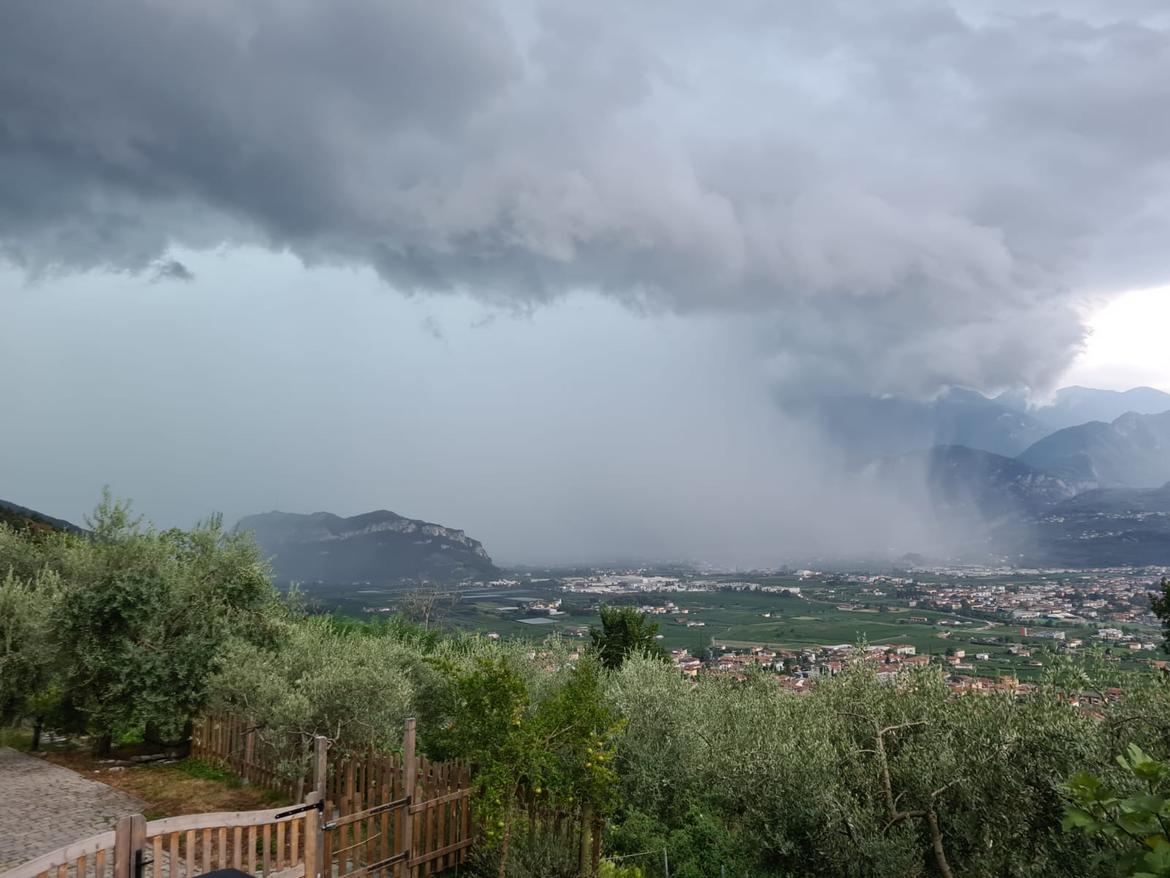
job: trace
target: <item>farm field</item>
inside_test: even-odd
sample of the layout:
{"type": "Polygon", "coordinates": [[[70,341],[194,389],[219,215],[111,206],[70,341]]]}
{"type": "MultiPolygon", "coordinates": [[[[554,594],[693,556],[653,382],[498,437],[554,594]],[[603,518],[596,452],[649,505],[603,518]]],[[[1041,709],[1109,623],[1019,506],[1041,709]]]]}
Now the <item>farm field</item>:
{"type": "MultiPolygon", "coordinates": [[[[446,593],[438,616],[446,627],[538,640],[554,633],[585,639],[589,626],[598,624],[597,606],[601,601],[651,608],[673,607],[667,612],[651,612],[665,647],[697,654],[710,647],[748,648],[756,645],[782,650],[856,643],[913,645],[919,654],[946,655],[962,649],[973,669],[960,671],[989,677],[1012,673],[1024,679],[1036,678],[1057,657],[1057,642],[1042,635],[1062,631],[1068,639],[1091,639],[1097,628],[1087,625],[1046,626],[1029,623],[1026,630],[1013,624],[917,607],[894,595],[878,596],[852,585],[800,582],[800,594],[721,589],[604,595],[564,592],[556,581],[542,580],[504,588],[479,587],[446,593]],[[553,614],[527,609],[532,602],[553,602],[561,600],[560,612],[553,614]],[[1031,655],[1018,656],[1009,652],[1009,644],[1025,643],[1031,655]]],[[[347,616],[373,618],[390,614],[403,598],[402,590],[366,588],[309,594],[322,607],[347,616]]],[[[1151,656],[1125,653],[1108,659],[1121,668],[1138,668],[1151,656]]],[[[759,578],[758,585],[793,586],[798,581],[788,578],[759,578]]],[[[1104,659],[1104,649],[1097,649],[1098,657],[1104,659]]]]}

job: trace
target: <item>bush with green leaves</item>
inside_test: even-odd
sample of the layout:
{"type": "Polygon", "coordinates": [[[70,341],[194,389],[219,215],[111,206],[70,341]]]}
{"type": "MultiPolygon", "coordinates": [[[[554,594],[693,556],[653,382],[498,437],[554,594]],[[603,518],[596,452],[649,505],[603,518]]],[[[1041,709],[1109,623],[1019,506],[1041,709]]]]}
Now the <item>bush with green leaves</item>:
{"type": "Polygon", "coordinates": [[[0,528],[0,575],[5,576],[5,603],[24,607],[0,617],[0,639],[14,640],[6,631],[34,619],[44,633],[21,639],[24,671],[8,680],[5,702],[28,716],[52,702],[57,715],[70,718],[74,730],[91,732],[99,750],[107,750],[113,740],[138,730],[152,739],[180,740],[189,722],[209,700],[209,682],[225,659],[229,644],[241,640],[260,643],[271,636],[273,621],[283,613],[266,566],[250,536],[225,531],[218,516],[187,530],[157,531],[131,516],[128,504],[115,502],[106,496],[93,515],[88,535],[60,534],[32,539],[0,528]],[[27,673],[30,661],[42,671],[27,673]]]}
{"type": "Polygon", "coordinates": [[[34,728],[32,748],[37,749],[43,728],[60,720],[58,713],[62,704],[61,665],[54,643],[52,623],[61,593],[59,578],[52,570],[43,569],[26,581],[19,578],[11,568],[0,582],[0,723],[23,718],[32,718],[34,728]]]}
{"type": "Polygon", "coordinates": [[[658,625],[649,621],[644,613],[633,607],[625,606],[603,606],[599,609],[601,628],[590,628],[592,649],[600,662],[608,669],[616,669],[631,655],[647,655],[662,659],[666,657],[665,651],[657,639],[658,625]]]}
{"type": "Polygon", "coordinates": [[[1064,828],[1104,840],[1109,850],[1098,859],[1111,865],[1111,872],[1133,878],[1170,878],[1170,762],[1151,758],[1137,744],[1130,744],[1125,754],[1117,757],[1121,772],[1115,783],[1101,779],[1090,772],[1079,772],[1070,779],[1066,788],[1072,803],[1067,807],[1063,823],[1064,828]]]}
{"type": "MultiPolygon", "coordinates": [[[[672,858],[672,874],[710,874],[709,846],[686,840],[704,837],[710,822],[738,851],[735,874],[778,875],[904,876],[908,874],[1059,875],[1078,873],[1093,845],[1060,833],[1061,782],[1080,765],[1101,763],[1105,752],[1101,721],[1042,690],[1023,700],[1008,694],[954,696],[930,668],[889,685],[878,681],[872,671],[859,666],[799,697],[781,690],[761,674],[742,682],[719,676],[690,683],[656,661],[634,658],[609,679],[610,697],[628,725],[617,749],[622,801],[612,836],[617,853],[635,853],[640,845],[680,843],[672,858]]],[[[661,874],[660,864],[646,863],[648,875],[661,874]]]]}
{"type": "Polygon", "coordinates": [[[447,715],[431,725],[424,743],[434,753],[468,760],[474,768],[477,818],[483,827],[485,841],[496,857],[498,876],[508,875],[518,809],[522,799],[544,812],[578,813],[587,826],[595,815],[609,814],[615,807],[618,778],[614,765],[616,742],[623,724],[605,698],[601,666],[589,659],[544,669],[546,679],[554,682],[532,689],[520,668],[545,665],[550,656],[535,654],[523,661],[514,656],[478,656],[470,666],[458,667],[446,662],[450,682],[443,703],[447,715]]]}
{"type": "Polygon", "coordinates": [[[315,736],[322,735],[332,740],[334,749],[358,752],[373,749],[391,752],[400,746],[404,719],[413,712],[415,702],[412,676],[423,665],[423,656],[409,643],[391,635],[368,636],[358,629],[337,626],[327,617],[289,620],[279,625],[275,644],[260,644],[239,640],[229,646],[221,669],[212,682],[214,708],[246,717],[255,725],[259,744],[277,759],[278,773],[292,780],[306,775],[315,736]]]}

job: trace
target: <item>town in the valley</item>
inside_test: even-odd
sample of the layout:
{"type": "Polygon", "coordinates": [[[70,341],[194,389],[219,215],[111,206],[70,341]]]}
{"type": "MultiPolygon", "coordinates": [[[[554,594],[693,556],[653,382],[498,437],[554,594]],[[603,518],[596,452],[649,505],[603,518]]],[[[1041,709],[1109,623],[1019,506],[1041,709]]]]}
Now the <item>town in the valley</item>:
{"type": "MultiPolygon", "coordinates": [[[[1118,568],[1091,570],[946,567],[875,573],[806,570],[745,574],[653,570],[521,571],[504,578],[438,594],[435,612],[447,623],[496,638],[521,636],[539,640],[551,634],[586,639],[602,604],[635,606],[658,626],[657,638],[682,674],[775,675],[783,686],[800,692],[858,660],[874,665],[881,679],[892,679],[905,669],[937,664],[954,688],[1025,690],[1048,671],[1070,661],[1093,664],[1107,677],[1110,669],[1166,668],[1162,632],[1148,600],[1168,568],[1118,568]]],[[[395,613],[403,592],[365,586],[315,596],[337,610],[367,617],[395,613]]]]}

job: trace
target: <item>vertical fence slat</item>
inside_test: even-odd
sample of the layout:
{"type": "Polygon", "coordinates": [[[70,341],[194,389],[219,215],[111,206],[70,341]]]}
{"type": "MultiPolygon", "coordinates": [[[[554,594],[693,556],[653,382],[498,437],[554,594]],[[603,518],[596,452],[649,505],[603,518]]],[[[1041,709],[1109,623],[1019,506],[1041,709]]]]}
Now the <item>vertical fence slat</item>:
{"type": "MultiPolygon", "coordinates": [[[[407,797],[413,797],[416,793],[417,774],[416,751],[416,722],[414,718],[409,718],[405,721],[403,766],[404,774],[403,782],[404,792],[407,797]]],[[[402,837],[405,851],[408,859],[414,856],[416,851],[414,844],[413,818],[409,807],[402,810],[402,837]]],[[[414,869],[407,867],[404,872],[412,878],[416,874],[414,869]]]]}
{"type": "MultiPolygon", "coordinates": [[[[365,784],[363,808],[368,809],[376,804],[377,787],[374,778],[376,774],[375,767],[375,757],[371,748],[364,757],[363,778],[365,784]]],[[[365,839],[364,858],[365,865],[376,861],[376,837],[375,829],[377,824],[376,817],[368,816],[364,822],[365,839]]]]}
{"type": "MultiPolygon", "coordinates": [[[[390,811],[384,811],[381,816],[379,829],[380,835],[380,845],[378,853],[379,859],[384,859],[393,855],[396,851],[392,849],[392,839],[390,829],[390,811]]],[[[379,761],[380,795],[379,804],[386,804],[393,800],[392,795],[393,787],[389,760],[383,757],[379,761]]]]}
{"type": "Polygon", "coordinates": [[[169,874],[170,878],[179,878],[179,864],[180,860],[179,843],[179,833],[170,833],[169,840],[169,874]]]}
{"type": "Polygon", "coordinates": [[[163,870],[163,840],[161,836],[155,836],[152,841],[152,846],[153,874],[154,878],[162,878],[163,870]]]}
{"type": "MultiPolygon", "coordinates": [[[[447,813],[449,805],[443,802],[437,810],[436,823],[437,848],[441,849],[447,846],[447,813]]],[[[436,792],[441,796],[445,796],[449,789],[449,776],[445,766],[440,766],[438,788],[436,792]]],[[[449,864],[450,855],[446,854],[439,858],[436,864],[436,871],[444,871],[449,864]]]]}
{"type": "MultiPolygon", "coordinates": [[[[326,878],[334,878],[331,868],[326,862],[324,870],[318,859],[319,853],[317,846],[318,836],[318,828],[317,824],[318,816],[317,811],[310,811],[306,813],[304,823],[305,841],[304,846],[305,878],[317,878],[318,875],[322,875],[326,878]]],[[[324,834],[328,837],[328,831],[324,834]]]]}

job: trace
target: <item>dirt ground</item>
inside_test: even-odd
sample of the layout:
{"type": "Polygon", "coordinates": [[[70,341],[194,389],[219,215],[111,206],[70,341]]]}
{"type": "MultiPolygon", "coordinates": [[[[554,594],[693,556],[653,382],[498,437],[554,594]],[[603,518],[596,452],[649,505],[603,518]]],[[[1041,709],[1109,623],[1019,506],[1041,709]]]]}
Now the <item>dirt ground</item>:
{"type": "Polygon", "coordinates": [[[191,760],[161,764],[136,764],[126,761],[126,753],[119,753],[110,758],[93,757],[88,751],[52,749],[41,754],[42,758],[71,769],[92,780],[100,782],[134,795],[148,804],[144,816],[149,820],[194,813],[263,809],[285,804],[289,801],[266,790],[244,785],[225,772],[203,762],[191,760]]]}

